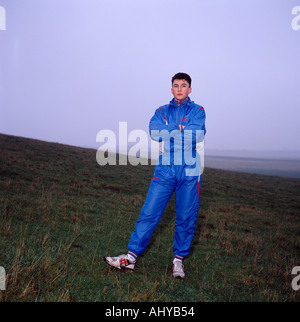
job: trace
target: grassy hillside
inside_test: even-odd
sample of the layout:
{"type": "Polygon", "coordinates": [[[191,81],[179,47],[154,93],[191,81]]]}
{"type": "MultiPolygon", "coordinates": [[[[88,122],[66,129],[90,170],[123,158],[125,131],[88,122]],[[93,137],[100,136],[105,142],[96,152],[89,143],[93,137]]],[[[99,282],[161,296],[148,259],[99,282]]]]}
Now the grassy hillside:
{"type": "Polygon", "coordinates": [[[115,256],[127,251],[126,247],[144,201],[153,173],[153,166],[99,166],[96,161],[96,151],[92,150],[5,135],[0,135],[0,265],[5,268],[7,275],[7,290],[0,292],[0,301],[175,301],[300,301],[300,292],[292,290],[292,267],[300,265],[300,180],[249,174],[210,169],[205,169],[201,194],[201,205],[191,254],[185,261],[186,278],[180,281],[172,277],[173,242],[175,210],[174,196],[169,204],[158,226],[144,255],[139,259],[134,273],[124,273],[108,267],[102,259],[105,255],[115,256]]]}

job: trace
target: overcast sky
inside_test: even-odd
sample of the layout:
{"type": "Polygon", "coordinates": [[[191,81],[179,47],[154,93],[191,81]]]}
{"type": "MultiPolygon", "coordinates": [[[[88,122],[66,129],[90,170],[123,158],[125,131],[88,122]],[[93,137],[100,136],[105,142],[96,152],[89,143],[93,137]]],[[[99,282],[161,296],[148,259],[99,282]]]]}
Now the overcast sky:
{"type": "Polygon", "coordinates": [[[293,7],[300,6],[299,0],[105,0],[0,0],[0,5],[6,11],[6,30],[0,30],[0,133],[9,134],[80,146],[99,147],[95,137],[100,130],[109,129],[118,133],[119,122],[128,122],[128,131],[136,129],[148,130],[149,121],[157,108],[171,101],[171,77],[178,72],[188,72],[192,78],[192,91],[190,98],[205,107],[207,118],[206,149],[241,150],[259,150],[300,151],[299,123],[300,115],[300,30],[292,29],[292,20],[298,15],[292,14],[293,7]]]}

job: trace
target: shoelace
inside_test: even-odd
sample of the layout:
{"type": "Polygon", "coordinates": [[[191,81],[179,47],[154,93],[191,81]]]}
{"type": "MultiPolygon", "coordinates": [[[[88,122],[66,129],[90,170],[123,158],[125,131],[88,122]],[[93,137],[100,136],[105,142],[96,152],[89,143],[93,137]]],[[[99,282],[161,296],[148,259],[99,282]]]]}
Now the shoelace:
{"type": "Polygon", "coordinates": [[[179,261],[175,261],[174,264],[174,270],[183,270],[184,269],[184,265],[179,261]]]}

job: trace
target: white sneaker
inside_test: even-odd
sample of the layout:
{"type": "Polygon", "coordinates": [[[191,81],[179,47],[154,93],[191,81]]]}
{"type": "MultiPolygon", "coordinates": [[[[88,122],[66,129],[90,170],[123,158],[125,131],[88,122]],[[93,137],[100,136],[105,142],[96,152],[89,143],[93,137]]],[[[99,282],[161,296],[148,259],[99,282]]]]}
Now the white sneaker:
{"type": "Polygon", "coordinates": [[[185,276],[184,269],[183,271],[184,265],[183,267],[182,261],[176,260],[174,260],[173,263],[173,277],[175,278],[179,277],[180,278],[184,278],[185,276]]]}
{"type": "Polygon", "coordinates": [[[125,269],[134,270],[135,264],[135,262],[130,262],[128,256],[124,254],[123,254],[116,257],[104,257],[104,261],[108,264],[123,271],[125,271],[125,269]]]}

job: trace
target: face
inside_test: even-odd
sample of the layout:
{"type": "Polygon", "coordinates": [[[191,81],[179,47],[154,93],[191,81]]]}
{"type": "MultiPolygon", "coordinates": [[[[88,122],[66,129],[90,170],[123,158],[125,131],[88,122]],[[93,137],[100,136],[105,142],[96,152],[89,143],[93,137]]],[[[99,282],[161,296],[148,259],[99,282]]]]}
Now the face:
{"type": "Polygon", "coordinates": [[[189,84],[186,80],[182,79],[175,79],[173,82],[172,86],[171,91],[174,96],[175,100],[184,100],[190,94],[192,90],[189,86],[189,84]]]}

